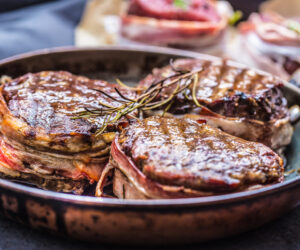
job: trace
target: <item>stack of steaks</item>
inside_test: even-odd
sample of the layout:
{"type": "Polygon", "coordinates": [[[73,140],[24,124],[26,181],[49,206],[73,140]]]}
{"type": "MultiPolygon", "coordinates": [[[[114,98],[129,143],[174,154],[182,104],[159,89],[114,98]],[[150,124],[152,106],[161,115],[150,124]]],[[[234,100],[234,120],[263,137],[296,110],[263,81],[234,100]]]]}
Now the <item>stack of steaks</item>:
{"type": "MultiPolygon", "coordinates": [[[[273,150],[277,151],[290,143],[293,130],[291,126],[287,102],[282,93],[283,83],[277,78],[244,68],[234,66],[225,61],[210,62],[192,59],[181,59],[161,69],[156,69],[144,79],[140,81],[138,91],[99,80],[92,80],[82,76],[76,76],[66,72],[48,71],[25,75],[6,82],[1,86],[0,107],[1,120],[0,157],[0,172],[3,177],[31,183],[45,189],[81,194],[90,185],[98,181],[96,196],[105,196],[104,187],[110,186],[115,197],[127,199],[179,198],[215,195],[252,189],[282,181],[284,172],[282,160],[273,150]],[[196,72],[197,76],[189,81],[196,81],[174,97],[172,102],[146,113],[138,119],[117,119],[102,128],[109,119],[103,110],[108,107],[119,107],[143,94],[139,89],[149,89],[159,81],[162,86],[177,78],[179,72],[196,72]],[[168,105],[167,117],[154,116],[168,105]]],[[[172,94],[176,85],[171,85],[166,88],[162,88],[151,102],[157,103],[168,99],[172,94]]],[[[177,87],[186,84],[189,79],[179,79],[177,87]]]]}
{"type": "MultiPolygon", "coordinates": [[[[23,180],[37,185],[42,188],[66,192],[82,193],[87,185],[98,181],[101,172],[108,160],[110,149],[110,144],[114,137],[116,126],[110,126],[99,136],[95,136],[95,133],[102,125],[106,117],[100,115],[96,117],[74,119],[77,113],[86,109],[93,110],[102,108],[98,101],[114,106],[119,105],[117,101],[112,100],[97,90],[110,94],[118,100],[119,96],[115,91],[116,85],[100,80],[91,80],[82,76],[75,76],[67,72],[56,72],[46,71],[34,74],[30,73],[5,83],[1,88],[0,106],[1,120],[0,157],[0,171],[2,176],[19,180],[23,180]]],[[[128,90],[120,89],[124,96],[134,97],[135,93],[128,90]]]]}

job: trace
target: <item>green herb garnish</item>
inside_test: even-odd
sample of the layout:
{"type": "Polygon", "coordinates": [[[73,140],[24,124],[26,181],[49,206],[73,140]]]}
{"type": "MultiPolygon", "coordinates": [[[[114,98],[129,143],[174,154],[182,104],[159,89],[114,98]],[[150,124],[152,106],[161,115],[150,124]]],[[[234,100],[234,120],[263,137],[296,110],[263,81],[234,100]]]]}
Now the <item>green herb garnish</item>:
{"type": "Polygon", "coordinates": [[[295,31],[296,33],[300,34],[300,23],[296,21],[292,20],[289,20],[287,23],[287,27],[291,30],[295,31]]]}
{"type": "Polygon", "coordinates": [[[185,9],[187,9],[188,5],[187,0],[173,0],[173,5],[178,8],[185,9]]]}
{"type": "MultiPolygon", "coordinates": [[[[196,70],[188,71],[175,68],[171,60],[170,63],[171,67],[175,74],[173,74],[153,83],[146,89],[142,91],[138,89],[139,95],[133,99],[125,97],[116,87],[115,92],[119,95],[120,99],[117,99],[109,94],[97,89],[94,89],[112,100],[117,101],[120,106],[115,107],[105,103],[99,102],[102,107],[101,109],[97,109],[91,110],[86,108],[83,112],[77,113],[73,119],[88,118],[103,116],[104,120],[102,125],[96,132],[96,136],[100,135],[106,130],[107,126],[116,122],[123,117],[127,118],[140,119],[137,117],[142,117],[145,112],[159,108],[163,110],[162,116],[164,116],[174,103],[177,95],[181,93],[185,95],[189,101],[193,101],[196,106],[202,108],[202,106],[198,101],[196,97],[198,79],[198,74],[202,72],[203,68],[198,69],[196,70]],[[174,90],[167,96],[163,96],[157,100],[157,98],[163,89],[169,88],[170,86],[174,86],[174,90]],[[191,98],[187,96],[187,91],[191,93],[191,98]]],[[[119,80],[117,81],[121,87],[127,86],[119,80]]]]}
{"type": "Polygon", "coordinates": [[[235,11],[231,17],[230,16],[228,23],[230,24],[228,25],[234,26],[243,16],[243,15],[242,11],[238,10],[236,11],[235,11]]]}

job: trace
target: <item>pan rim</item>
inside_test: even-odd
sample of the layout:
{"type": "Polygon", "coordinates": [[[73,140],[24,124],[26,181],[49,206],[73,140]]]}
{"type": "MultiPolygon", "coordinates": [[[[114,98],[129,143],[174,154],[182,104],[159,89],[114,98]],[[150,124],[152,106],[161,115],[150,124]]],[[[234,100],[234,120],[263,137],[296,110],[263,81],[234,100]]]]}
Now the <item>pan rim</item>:
{"type": "MultiPolygon", "coordinates": [[[[103,198],[88,196],[75,195],[50,191],[28,186],[4,179],[0,179],[0,187],[15,192],[44,199],[50,199],[58,201],[90,206],[97,207],[117,207],[122,208],[126,207],[131,208],[136,207],[155,208],[166,207],[170,208],[179,207],[199,207],[206,206],[221,205],[248,200],[282,192],[300,185],[300,176],[297,176],[289,180],[258,189],[249,191],[245,191],[234,193],[204,197],[189,198],[154,200],[126,200],[110,198],[103,198]]],[[[111,46],[89,47],[80,47],[80,48],[71,46],[65,47],[60,47],[38,50],[17,55],[4,59],[0,60],[0,66],[33,57],[51,54],[60,54],[74,52],[82,52],[80,53],[96,51],[135,52],[143,53],[143,52],[194,58],[200,58],[210,60],[220,60],[220,58],[214,56],[206,55],[200,53],[176,49],[142,45],[143,46],[111,46]]],[[[284,81],[285,88],[288,88],[300,96],[300,90],[296,87],[288,82],[284,81]]],[[[238,63],[228,60],[231,64],[240,67],[246,67],[244,64],[238,63]]],[[[252,69],[255,71],[264,74],[270,74],[257,69],[252,69]]]]}

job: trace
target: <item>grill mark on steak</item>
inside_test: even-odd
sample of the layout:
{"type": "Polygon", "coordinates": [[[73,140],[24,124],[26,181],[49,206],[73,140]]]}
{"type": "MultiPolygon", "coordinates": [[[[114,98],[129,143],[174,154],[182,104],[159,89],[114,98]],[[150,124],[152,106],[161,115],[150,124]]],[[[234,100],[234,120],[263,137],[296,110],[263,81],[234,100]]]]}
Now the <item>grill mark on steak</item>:
{"type": "Polygon", "coordinates": [[[205,124],[200,124],[194,121],[187,119],[151,117],[144,120],[134,123],[122,132],[118,140],[122,149],[126,154],[147,177],[164,185],[179,186],[200,190],[221,192],[245,189],[252,185],[274,183],[282,180],[283,176],[283,166],[281,158],[269,148],[259,143],[251,142],[232,136],[205,124]]]}
{"type": "MultiPolygon", "coordinates": [[[[252,70],[229,66],[226,60],[222,61],[210,62],[193,59],[178,59],[173,63],[176,68],[191,71],[204,67],[198,75],[199,80],[196,91],[196,97],[199,103],[207,107],[217,113],[229,117],[240,117],[264,121],[269,121],[273,119],[278,119],[288,116],[288,111],[286,107],[287,102],[280,90],[283,85],[282,81],[277,78],[267,75],[260,74],[252,70]]],[[[169,65],[160,69],[156,69],[143,80],[139,84],[140,87],[149,87],[152,83],[163,79],[167,76],[171,76],[175,73],[169,65]]],[[[169,112],[180,113],[192,112],[195,107],[193,101],[187,101],[183,95],[178,95],[176,98],[176,103],[169,112]],[[182,104],[186,107],[182,110],[182,104]]],[[[174,90],[172,86],[163,90],[157,99],[168,96],[174,90]]],[[[187,94],[191,96],[191,88],[187,94]]]]}
{"type": "Polygon", "coordinates": [[[8,137],[44,151],[51,150],[55,152],[60,151],[67,154],[70,153],[85,152],[90,150],[101,149],[108,146],[111,141],[109,133],[117,131],[117,124],[110,124],[107,128],[104,134],[96,138],[94,133],[98,129],[102,127],[105,117],[100,115],[96,117],[73,119],[77,112],[84,111],[84,108],[101,110],[103,107],[98,101],[113,106],[120,106],[119,102],[112,99],[93,89],[99,89],[118,100],[121,98],[115,90],[117,87],[121,93],[129,98],[134,98],[136,93],[127,89],[120,88],[119,86],[100,80],[94,80],[81,76],[75,76],[68,72],[60,71],[45,71],[37,73],[29,73],[4,84],[1,88],[1,113],[3,114],[2,123],[2,133],[8,137]]]}
{"type": "MultiPolygon", "coordinates": [[[[8,106],[14,116],[21,119],[33,127],[40,127],[44,129],[49,133],[57,134],[61,133],[65,134],[78,133],[89,135],[91,130],[95,130],[93,122],[99,127],[102,123],[104,118],[100,116],[94,119],[89,120],[83,119],[71,120],[75,113],[83,110],[83,108],[96,109],[104,108],[96,101],[98,100],[110,105],[115,106],[119,104],[100,93],[92,89],[99,89],[110,94],[118,99],[118,95],[114,90],[117,85],[108,83],[100,80],[93,80],[80,76],[75,76],[67,72],[53,72],[47,71],[34,74],[30,73],[14,80],[4,86],[3,91],[3,95],[8,106]]],[[[134,94],[124,89],[119,90],[125,95],[134,96],[134,94]]]]}
{"type": "MultiPolygon", "coordinates": [[[[47,71],[34,74],[30,73],[14,80],[4,86],[3,91],[3,95],[11,112],[14,116],[23,120],[29,125],[33,127],[40,127],[44,129],[49,133],[58,134],[62,133],[64,134],[79,133],[89,135],[91,131],[95,130],[94,125],[101,126],[104,118],[100,116],[94,119],[83,119],[71,120],[75,113],[83,110],[83,108],[96,109],[104,108],[98,102],[98,100],[110,105],[115,106],[119,103],[92,89],[100,89],[105,92],[110,94],[118,99],[118,95],[114,90],[117,85],[108,83],[100,80],[93,80],[80,76],[75,76],[67,72],[53,72],[47,71]]],[[[127,90],[120,89],[121,93],[130,97],[135,95],[127,90]]]]}
{"type": "Polygon", "coordinates": [[[85,107],[91,110],[103,108],[98,101],[114,106],[120,105],[118,101],[113,100],[94,89],[97,89],[109,94],[118,100],[121,96],[115,91],[116,87],[125,97],[134,98],[136,93],[127,89],[121,89],[117,85],[99,80],[94,80],[81,76],[76,76],[64,71],[45,71],[37,73],[30,73],[7,82],[1,86],[0,104],[1,132],[0,139],[1,145],[0,149],[3,158],[0,162],[0,171],[6,178],[29,179],[42,188],[66,192],[73,192],[82,193],[87,184],[98,180],[104,167],[108,161],[110,147],[119,123],[112,124],[97,138],[94,133],[101,127],[105,117],[100,115],[96,117],[73,119],[77,112],[84,111],[85,107]]]}

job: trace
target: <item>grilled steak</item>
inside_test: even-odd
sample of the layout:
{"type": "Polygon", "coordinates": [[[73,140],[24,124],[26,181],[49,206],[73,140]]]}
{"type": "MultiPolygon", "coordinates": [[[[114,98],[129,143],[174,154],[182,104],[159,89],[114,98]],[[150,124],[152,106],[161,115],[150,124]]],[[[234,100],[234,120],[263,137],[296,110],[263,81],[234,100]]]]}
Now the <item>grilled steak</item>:
{"type": "MultiPolygon", "coordinates": [[[[281,91],[283,83],[280,79],[248,69],[234,66],[226,61],[207,61],[191,59],[179,59],[174,62],[173,66],[169,66],[159,69],[154,69],[153,72],[140,82],[139,86],[146,88],[150,86],[154,83],[166,79],[163,84],[166,84],[177,77],[171,77],[176,74],[176,70],[195,72],[199,70],[198,79],[195,90],[195,100],[209,110],[200,109],[196,106],[192,93],[193,84],[182,93],[176,95],[174,103],[169,112],[177,114],[195,113],[189,118],[202,119],[206,119],[209,124],[221,128],[227,132],[245,139],[261,142],[275,149],[279,148],[289,143],[292,135],[292,128],[289,122],[289,112],[287,108],[287,102],[281,91]]],[[[173,85],[163,89],[157,97],[158,100],[167,99],[174,90],[175,86],[173,85]]],[[[187,79],[181,79],[181,84],[185,83],[187,79]]]]}
{"type": "Polygon", "coordinates": [[[228,134],[208,125],[204,121],[200,123],[190,119],[176,118],[152,117],[138,121],[123,130],[121,134],[113,140],[110,162],[104,171],[97,188],[97,195],[101,196],[103,183],[110,170],[115,169],[115,173],[113,182],[115,195],[120,198],[140,199],[157,198],[172,198],[205,196],[245,190],[263,185],[279,182],[283,180],[283,163],[281,158],[274,152],[263,144],[246,141],[228,134]]]}
{"type": "MultiPolygon", "coordinates": [[[[101,128],[105,118],[101,116],[85,118],[74,119],[75,114],[87,108],[91,110],[103,108],[98,101],[114,106],[118,105],[117,101],[112,100],[94,89],[101,90],[116,98],[120,98],[114,89],[116,85],[98,80],[91,80],[82,76],[76,76],[66,72],[55,72],[47,71],[34,74],[30,73],[10,81],[1,86],[0,105],[1,124],[0,157],[0,172],[8,178],[32,180],[38,185],[44,188],[60,191],[81,193],[86,185],[98,180],[102,170],[108,159],[111,141],[114,137],[115,125],[109,126],[103,134],[98,137],[94,136],[97,129],[101,128]]],[[[133,98],[136,94],[120,88],[121,94],[133,98]]]]}

